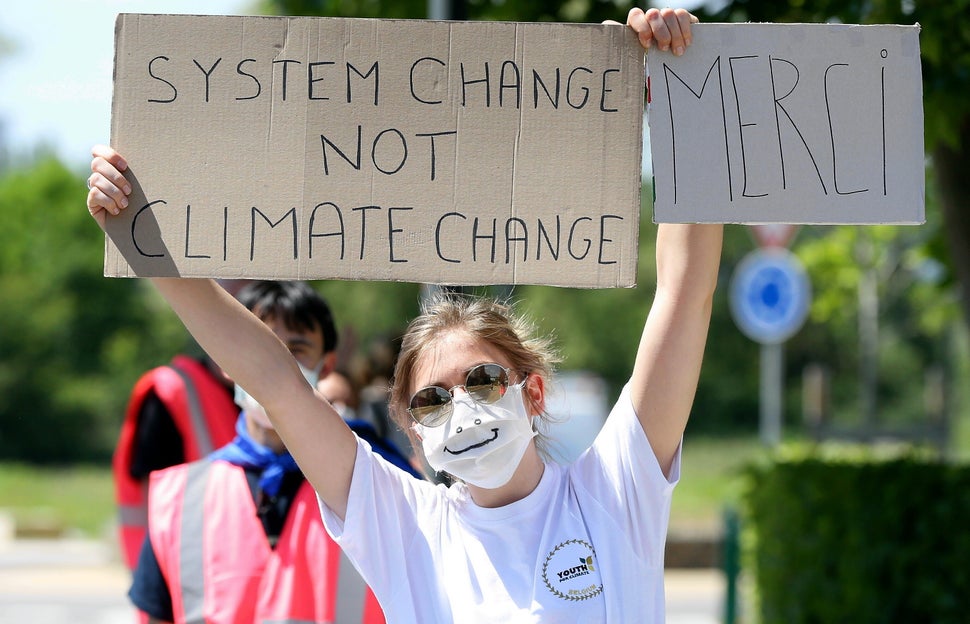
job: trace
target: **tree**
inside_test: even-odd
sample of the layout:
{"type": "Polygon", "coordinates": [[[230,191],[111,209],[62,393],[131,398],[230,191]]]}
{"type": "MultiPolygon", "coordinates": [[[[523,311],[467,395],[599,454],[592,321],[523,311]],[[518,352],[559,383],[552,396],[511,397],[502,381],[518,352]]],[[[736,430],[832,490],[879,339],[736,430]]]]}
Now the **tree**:
{"type": "Polygon", "coordinates": [[[145,290],[132,281],[103,279],[100,271],[103,237],[82,208],[86,192],[83,176],[70,171],[54,158],[46,158],[27,168],[8,172],[0,178],[0,204],[4,213],[4,227],[0,229],[0,290],[4,307],[0,319],[0,458],[40,462],[106,459],[111,453],[130,388],[144,368],[187,346],[187,335],[170,313],[164,314],[159,300],[154,308],[145,290]]]}
{"type": "MultiPolygon", "coordinates": [[[[503,0],[447,0],[446,5],[451,19],[530,21],[600,22],[609,19],[622,21],[630,9],[638,5],[634,2],[605,0],[585,0],[569,2],[558,0],[536,0],[528,2],[514,2],[503,0]]],[[[270,14],[346,17],[397,18],[428,18],[428,0],[262,0],[261,7],[270,14]]]]}

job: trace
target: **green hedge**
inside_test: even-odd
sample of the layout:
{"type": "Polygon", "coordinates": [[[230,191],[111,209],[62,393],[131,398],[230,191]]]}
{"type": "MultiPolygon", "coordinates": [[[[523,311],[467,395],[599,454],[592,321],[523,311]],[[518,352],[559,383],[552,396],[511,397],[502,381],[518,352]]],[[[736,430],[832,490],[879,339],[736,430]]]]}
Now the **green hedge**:
{"type": "Polygon", "coordinates": [[[970,622],[970,469],[916,457],[836,459],[805,457],[775,460],[769,464],[750,468],[744,502],[747,529],[746,560],[753,575],[761,624],[930,622],[938,624],[970,622]]]}

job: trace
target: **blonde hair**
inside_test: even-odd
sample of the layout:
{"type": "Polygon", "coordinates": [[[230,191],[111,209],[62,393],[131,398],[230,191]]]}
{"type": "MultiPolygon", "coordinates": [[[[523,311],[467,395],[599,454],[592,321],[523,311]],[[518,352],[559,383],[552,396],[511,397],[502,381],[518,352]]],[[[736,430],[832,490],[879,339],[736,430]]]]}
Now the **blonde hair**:
{"type": "MultiPolygon", "coordinates": [[[[411,426],[412,420],[407,410],[416,367],[422,356],[441,336],[453,331],[463,332],[498,349],[507,357],[512,370],[524,375],[533,374],[542,377],[547,395],[554,369],[559,359],[551,338],[535,336],[535,326],[523,316],[515,313],[511,305],[488,298],[444,292],[436,294],[421,304],[421,314],[410,323],[404,335],[396,365],[391,389],[390,410],[395,421],[411,438],[415,448],[421,448],[413,436],[411,426]]],[[[536,440],[537,448],[545,455],[546,441],[540,425],[536,440]]],[[[536,424],[543,423],[550,417],[543,409],[538,415],[536,424]]]]}

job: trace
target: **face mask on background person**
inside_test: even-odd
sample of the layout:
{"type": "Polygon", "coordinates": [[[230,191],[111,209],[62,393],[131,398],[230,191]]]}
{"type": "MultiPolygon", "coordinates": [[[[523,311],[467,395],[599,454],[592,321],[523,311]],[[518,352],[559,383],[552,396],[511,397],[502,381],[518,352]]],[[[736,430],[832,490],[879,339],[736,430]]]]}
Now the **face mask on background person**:
{"type": "Polygon", "coordinates": [[[446,422],[438,426],[431,427],[416,423],[412,426],[421,437],[423,449],[429,465],[436,470],[446,472],[468,483],[484,488],[494,489],[506,484],[511,479],[531,440],[535,434],[521,394],[525,381],[511,386],[500,399],[490,404],[477,403],[467,394],[459,394],[453,397],[453,412],[446,422]]]}
{"type": "MultiPolygon", "coordinates": [[[[234,384],[234,402],[250,417],[260,426],[267,429],[273,429],[273,426],[262,406],[238,384],[234,384]]],[[[319,378],[319,374],[323,364],[323,359],[313,368],[308,368],[297,361],[298,365],[305,378],[311,387],[315,387],[319,378]]]]}

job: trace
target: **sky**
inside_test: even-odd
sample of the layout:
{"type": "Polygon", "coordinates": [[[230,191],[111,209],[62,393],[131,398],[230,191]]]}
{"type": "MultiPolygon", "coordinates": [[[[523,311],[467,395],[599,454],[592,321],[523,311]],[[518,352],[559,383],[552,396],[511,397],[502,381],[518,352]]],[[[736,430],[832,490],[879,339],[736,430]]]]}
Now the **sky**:
{"type": "Polygon", "coordinates": [[[118,13],[183,13],[226,14],[245,13],[250,4],[245,0],[7,0],[0,11],[0,38],[4,43],[0,57],[0,142],[14,154],[22,153],[41,143],[51,146],[68,166],[87,164],[92,144],[109,142],[115,19],[118,13]]]}

